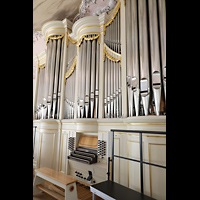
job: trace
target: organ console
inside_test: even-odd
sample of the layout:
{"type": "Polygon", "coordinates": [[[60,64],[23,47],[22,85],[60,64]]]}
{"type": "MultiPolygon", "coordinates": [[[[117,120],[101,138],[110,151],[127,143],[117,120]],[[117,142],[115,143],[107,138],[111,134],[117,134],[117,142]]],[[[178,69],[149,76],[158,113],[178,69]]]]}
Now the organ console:
{"type": "MultiPolygon", "coordinates": [[[[42,167],[43,143],[52,133],[52,157],[49,157],[49,166],[78,178],[76,171],[84,174],[83,179],[88,175],[88,170],[92,171],[94,180],[98,182],[104,180],[106,176],[107,156],[107,132],[114,126],[124,126],[138,129],[146,127],[152,130],[165,130],[166,98],[166,0],[118,0],[115,7],[109,14],[103,13],[98,16],[89,16],[79,19],[74,23],[66,19],[48,22],[43,25],[42,31],[48,49],[36,57],[38,64],[38,73],[36,77],[36,85],[34,107],[34,123],[41,123],[41,127],[37,125],[41,135],[36,137],[36,152],[38,156],[38,166],[42,167]],[[96,148],[84,147],[80,145],[82,133],[96,136],[96,148]],[[54,130],[57,130],[55,136],[54,130]]],[[[121,154],[129,152],[130,145],[138,145],[137,141],[129,139],[130,135],[124,136],[120,135],[115,142],[119,143],[117,151],[121,154]],[[122,147],[120,143],[125,141],[125,136],[127,140],[122,147]]],[[[162,147],[154,144],[153,139],[148,137],[153,140],[147,144],[148,148],[147,152],[162,147]]],[[[148,171],[145,167],[145,173],[154,173],[153,169],[148,171]]],[[[126,165],[124,172],[133,165],[126,165]]],[[[123,176],[118,182],[125,182],[123,176]]]]}

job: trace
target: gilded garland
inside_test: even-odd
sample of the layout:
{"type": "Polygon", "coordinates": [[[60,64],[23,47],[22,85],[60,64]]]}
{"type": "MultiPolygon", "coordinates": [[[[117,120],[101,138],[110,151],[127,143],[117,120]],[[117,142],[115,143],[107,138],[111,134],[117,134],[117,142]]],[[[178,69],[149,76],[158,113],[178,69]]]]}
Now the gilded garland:
{"type": "Polygon", "coordinates": [[[120,54],[116,52],[115,52],[111,49],[104,43],[103,57],[103,61],[105,61],[105,55],[106,55],[108,59],[114,62],[120,62],[120,67],[121,65],[121,54],[120,54]],[[110,52],[116,55],[118,58],[114,58],[111,54],[108,53],[110,52]],[[107,50],[108,48],[108,52],[107,50]]]}
{"type": "Polygon", "coordinates": [[[77,62],[77,56],[76,56],[73,61],[72,65],[70,66],[68,70],[65,74],[65,85],[66,83],[66,79],[70,77],[74,70],[76,66],[77,62]]]}

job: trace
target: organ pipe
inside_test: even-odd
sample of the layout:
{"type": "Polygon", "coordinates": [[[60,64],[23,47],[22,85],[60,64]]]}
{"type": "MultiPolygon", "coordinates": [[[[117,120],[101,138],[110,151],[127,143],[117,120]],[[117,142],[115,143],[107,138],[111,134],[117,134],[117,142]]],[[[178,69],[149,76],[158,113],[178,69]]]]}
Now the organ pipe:
{"type": "Polygon", "coordinates": [[[161,104],[165,103],[161,97],[162,91],[163,90],[162,83],[164,86],[164,93],[166,98],[166,59],[166,51],[165,53],[166,45],[166,32],[165,0],[126,0],[126,30],[127,64],[127,84],[128,106],[128,115],[129,117],[141,115],[144,113],[145,116],[149,115],[161,115],[164,111],[160,112],[161,104]],[[154,106],[152,112],[152,105],[154,106]]]}
{"type": "Polygon", "coordinates": [[[40,69],[39,74],[39,87],[38,92],[39,96],[38,100],[40,101],[38,109],[39,109],[39,114],[37,111],[37,115],[36,118],[39,119],[44,119],[48,118],[48,119],[52,118],[57,119],[59,118],[60,94],[61,88],[61,82],[60,84],[62,74],[61,73],[62,60],[63,48],[63,43],[62,39],[63,40],[61,36],[57,36],[55,35],[54,39],[49,39],[47,42],[47,47],[46,64],[43,70],[40,69]]]}
{"type": "Polygon", "coordinates": [[[105,52],[106,56],[105,57],[105,83],[104,104],[104,117],[107,118],[116,118],[121,117],[122,110],[121,93],[121,70],[119,60],[115,58],[116,55],[120,55],[121,51],[121,47],[120,28],[120,17],[119,10],[118,10],[112,22],[111,21],[107,27],[106,26],[105,39],[105,46],[106,44],[105,52]]]}
{"type": "Polygon", "coordinates": [[[88,34],[83,38],[80,44],[80,56],[81,56],[79,76],[81,81],[79,81],[78,90],[78,105],[77,103],[78,109],[78,118],[94,118],[94,117],[98,118],[98,90],[99,82],[98,84],[99,78],[98,79],[99,73],[99,47],[98,38],[96,34],[88,34]]]}

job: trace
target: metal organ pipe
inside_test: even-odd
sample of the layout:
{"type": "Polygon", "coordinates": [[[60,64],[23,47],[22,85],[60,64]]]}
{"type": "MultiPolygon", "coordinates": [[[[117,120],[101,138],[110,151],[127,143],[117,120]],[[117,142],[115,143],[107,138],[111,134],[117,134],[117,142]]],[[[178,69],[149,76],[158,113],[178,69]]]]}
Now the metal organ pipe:
{"type": "Polygon", "coordinates": [[[37,110],[37,113],[36,118],[38,119],[55,118],[59,118],[60,104],[60,98],[61,82],[60,84],[62,74],[62,70],[60,69],[62,65],[63,44],[62,39],[63,41],[62,36],[60,36],[54,35],[52,40],[51,36],[48,40],[47,45],[46,65],[44,66],[40,66],[39,77],[38,99],[37,101],[39,106],[38,108],[39,110],[39,114],[37,110]]]}
{"type": "Polygon", "coordinates": [[[62,70],[63,62],[63,56],[64,44],[65,43],[61,42],[61,53],[62,51],[61,56],[60,62],[59,75],[58,89],[58,93],[57,97],[58,95],[57,106],[57,119],[59,119],[60,107],[60,103],[61,89],[62,70]]]}
{"type": "Polygon", "coordinates": [[[162,101],[161,96],[162,90],[161,79],[163,79],[164,90],[165,98],[166,96],[166,50],[166,15],[165,0],[126,0],[126,37],[127,44],[127,75],[128,113],[129,117],[136,115],[143,115],[143,110],[145,115],[152,114],[161,115],[160,106],[162,101]],[[150,105],[154,103],[155,100],[154,114],[152,111],[150,105]],[[151,87],[153,92],[151,95],[151,87]],[[154,97],[151,100],[150,97],[154,97]]]}
{"type": "Polygon", "coordinates": [[[100,54],[99,56],[100,52],[100,46],[96,40],[96,79],[95,84],[96,82],[95,87],[95,105],[96,103],[95,112],[95,116],[97,119],[98,115],[98,111],[99,99],[99,72],[100,58],[99,60],[100,54]]]}
{"type": "MultiPolygon", "coordinates": [[[[82,82],[82,68],[81,63],[82,65],[82,61],[83,57],[82,59],[83,55],[82,57],[83,51],[83,46],[82,44],[79,48],[79,58],[78,62],[79,62],[78,66],[80,66],[79,68],[79,72],[78,77],[79,77],[79,81],[82,82]]],[[[81,115],[80,114],[80,102],[81,92],[81,88],[79,85],[78,90],[78,97],[77,102],[78,100],[77,105],[78,105],[77,108],[77,113],[78,111],[77,115],[79,119],[81,115]]]]}
{"type": "Polygon", "coordinates": [[[80,50],[79,55],[81,55],[79,75],[80,79],[78,84],[78,96],[79,102],[78,107],[79,105],[80,109],[78,109],[78,118],[98,118],[98,105],[99,83],[99,77],[98,79],[99,73],[99,58],[100,48],[98,42],[98,38],[96,34],[90,34],[83,36],[83,41],[80,45],[80,50]]]}
{"type": "Polygon", "coordinates": [[[65,103],[64,118],[67,119],[72,119],[74,118],[74,114],[75,96],[75,87],[76,69],[76,65],[77,59],[76,52],[76,45],[70,42],[69,41],[67,55],[68,61],[66,69],[65,77],[67,72],[66,82],[65,87],[65,103]],[[70,71],[73,70],[73,72],[70,71]],[[69,72],[70,74],[67,73],[69,72]]]}
{"type": "Polygon", "coordinates": [[[166,4],[165,0],[158,0],[159,16],[160,33],[160,37],[161,51],[161,55],[162,71],[162,77],[164,89],[165,99],[166,102],[166,4]]]}
{"type": "Polygon", "coordinates": [[[52,54],[51,56],[50,77],[49,86],[48,101],[47,100],[48,106],[48,119],[52,118],[51,117],[52,101],[53,85],[53,80],[55,65],[55,61],[56,45],[56,40],[53,40],[52,54]]]}
{"type": "Polygon", "coordinates": [[[147,10],[146,1],[144,0],[140,0],[139,2],[138,0],[139,22],[139,34],[140,60],[140,92],[142,99],[143,106],[145,115],[147,116],[149,111],[149,104],[150,88],[149,69],[149,65],[148,48],[148,44],[147,25],[147,10]]]}
{"type": "Polygon", "coordinates": [[[105,81],[104,102],[104,117],[107,118],[114,118],[121,117],[122,102],[121,101],[121,72],[120,62],[115,61],[115,59],[113,59],[114,53],[119,54],[121,53],[120,24],[120,16],[119,12],[118,12],[113,20],[110,24],[110,25],[106,27],[105,42],[106,46],[110,49],[108,54],[111,56],[105,56],[105,81]]]}
{"type": "Polygon", "coordinates": [[[55,70],[54,81],[53,97],[53,111],[52,115],[55,116],[52,118],[58,118],[55,115],[56,108],[57,98],[58,81],[58,75],[60,63],[59,64],[60,60],[60,49],[61,39],[58,39],[57,44],[56,60],[55,70]]]}
{"type": "Polygon", "coordinates": [[[137,2],[136,0],[132,0],[131,3],[130,7],[131,11],[131,17],[130,15],[131,21],[130,19],[132,26],[131,25],[132,31],[131,29],[132,33],[131,38],[132,38],[131,42],[132,48],[132,56],[131,54],[132,59],[131,62],[132,62],[131,66],[133,71],[132,72],[131,82],[133,97],[134,104],[133,107],[135,108],[134,111],[135,115],[138,116],[139,114],[139,91],[140,93],[139,84],[139,66],[138,47],[138,33],[137,26],[138,28],[137,21],[137,2]]]}
{"type": "Polygon", "coordinates": [[[86,118],[88,118],[89,108],[89,101],[90,101],[89,97],[90,83],[91,83],[90,80],[91,63],[91,42],[89,39],[87,42],[87,55],[86,70],[86,77],[85,81],[86,79],[85,92],[85,110],[86,118]]]}
{"type": "Polygon", "coordinates": [[[93,118],[94,110],[94,103],[95,99],[94,97],[95,93],[94,95],[95,79],[95,63],[96,47],[96,40],[92,40],[92,53],[91,68],[91,83],[90,98],[90,104],[91,118],[93,118]]]}
{"type": "Polygon", "coordinates": [[[86,69],[86,63],[87,59],[86,61],[87,49],[87,44],[85,39],[83,42],[83,55],[82,70],[82,81],[79,85],[79,87],[82,87],[81,92],[80,106],[81,110],[81,118],[85,117],[84,116],[85,104],[85,85],[86,69]]]}
{"type": "Polygon", "coordinates": [[[151,64],[152,82],[153,92],[155,103],[155,107],[156,115],[159,115],[160,111],[161,90],[161,76],[160,63],[159,44],[158,30],[157,13],[157,5],[156,0],[150,0],[148,1],[149,9],[149,15],[150,39],[150,43],[151,51],[150,49],[151,57],[151,64]]]}
{"type": "MultiPolygon", "coordinates": [[[[104,89],[103,93],[104,113],[104,118],[117,118],[122,117],[122,81],[126,81],[127,87],[127,93],[128,117],[153,114],[160,115],[162,112],[162,105],[166,100],[166,9],[165,0],[126,0],[125,14],[126,20],[126,77],[121,78],[121,43],[120,6],[117,11],[115,10],[112,18],[103,26],[105,33],[103,54],[105,58],[104,65],[104,89]],[[155,107],[152,106],[155,100],[155,107]]],[[[99,97],[99,93],[100,53],[100,49],[99,38],[102,33],[94,33],[90,32],[91,34],[81,35],[76,43],[69,39],[67,54],[67,58],[68,62],[65,68],[65,72],[70,74],[66,78],[64,118],[70,119],[74,118],[75,106],[77,102],[76,112],[78,118],[98,118],[99,97]],[[75,102],[76,62],[78,62],[79,69],[78,70],[77,101],[75,102]],[[77,47],[79,51],[77,58],[77,47]]],[[[57,35],[48,38],[47,46],[46,65],[44,69],[40,68],[37,107],[37,119],[44,118],[58,118],[60,109],[61,77],[63,77],[61,67],[64,59],[63,54],[64,47],[63,38],[57,35]]]]}

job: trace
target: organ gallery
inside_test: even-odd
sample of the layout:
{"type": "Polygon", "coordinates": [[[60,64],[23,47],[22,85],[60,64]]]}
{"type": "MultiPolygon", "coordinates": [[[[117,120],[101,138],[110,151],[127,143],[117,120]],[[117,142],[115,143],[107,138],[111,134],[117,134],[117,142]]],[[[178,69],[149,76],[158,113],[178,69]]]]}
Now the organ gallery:
{"type": "MultiPolygon", "coordinates": [[[[41,27],[41,34],[47,48],[33,57],[37,65],[35,76],[35,85],[33,93],[33,166],[35,170],[34,195],[45,186],[35,186],[38,180],[47,176],[47,172],[63,174],[74,179],[70,184],[76,189],[70,192],[65,187],[65,194],[60,194],[65,199],[73,193],[70,199],[116,199],[117,193],[110,194],[100,190],[97,185],[106,181],[122,185],[135,192],[141,193],[152,199],[166,199],[166,71],[166,0],[121,0],[115,1],[107,0],[109,7],[104,11],[99,9],[96,15],[86,16],[77,15],[71,20],[64,18],[60,20],[52,20],[44,23],[41,27]],[[81,183],[89,188],[87,198],[80,196],[81,183]]],[[[82,1],[80,8],[86,5],[98,4],[100,1],[82,1]]],[[[56,184],[53,180],[51,184],[56,184]]]]}

